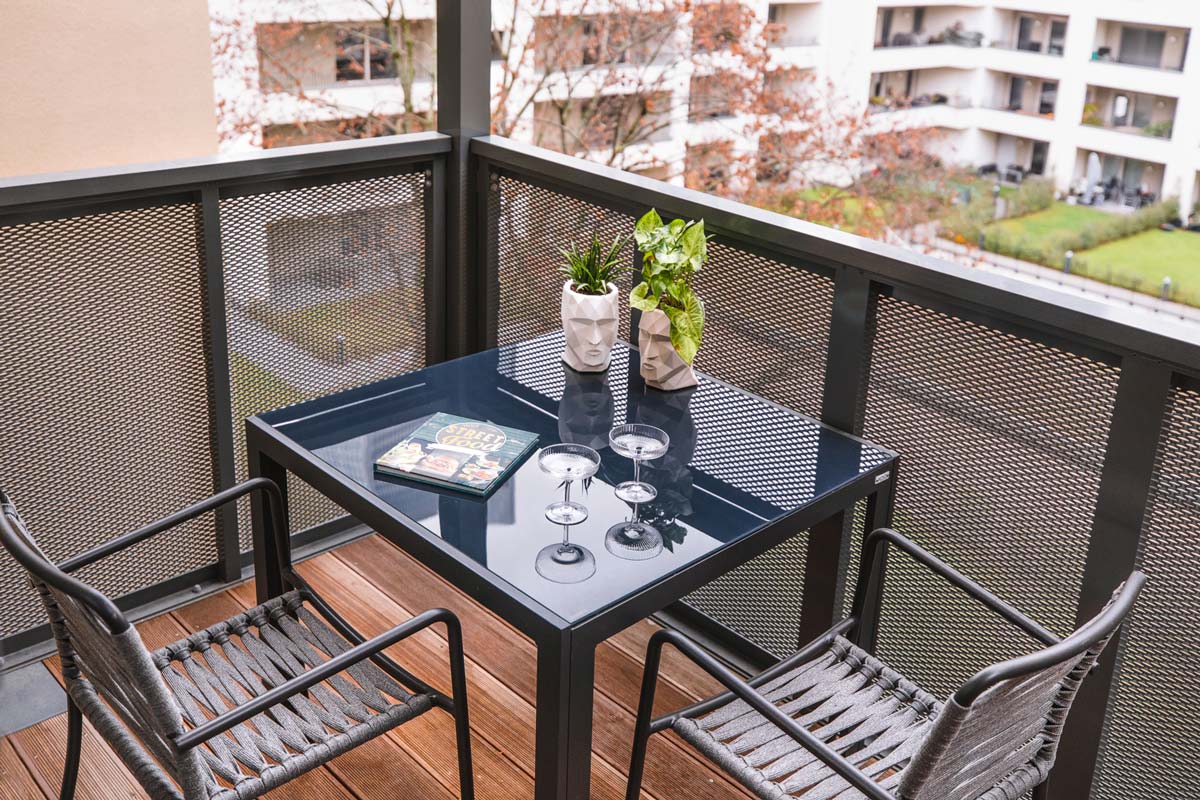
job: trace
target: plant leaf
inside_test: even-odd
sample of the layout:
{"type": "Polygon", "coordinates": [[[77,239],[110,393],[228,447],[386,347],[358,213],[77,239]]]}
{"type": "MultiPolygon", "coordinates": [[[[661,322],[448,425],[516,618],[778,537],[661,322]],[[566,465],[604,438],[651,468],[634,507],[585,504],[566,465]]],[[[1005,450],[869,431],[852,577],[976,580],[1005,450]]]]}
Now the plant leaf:
{"type": "Polygon", "coordinates": [[[671,321],[671,337],[672,343],[678,353],[688,364],[692,363],[701,343],[704,324],[704,312],[703,303],[695,293],[689,289],[685,293],[681,301],[684,308],[666,306],[662,308],[671,321]]]}
{"type": "Polygon", "coordinates": [[[653,311],[658,307],[659,301],[658,296],[650,293],[650,286],[647,282],[643,281],[636,286],[630,293],[630,303],[631,307],[643,311],[653,311]]]}
{"type": "Polygon", "coordinates": [[[663,223],[657,211],[652,208],[641,217],[637,223],[635,229],[635,239],[640,248],[655,236],[657,229],[661,227],[663,223]]]}
{"type": "Polygon", "coordinates": [[[702,220],[686,228],[682,236],[683,252],[691,265],[693,271],[699,271],[707,259],[707,238],[704,232],[704,224],[702,220]]]}

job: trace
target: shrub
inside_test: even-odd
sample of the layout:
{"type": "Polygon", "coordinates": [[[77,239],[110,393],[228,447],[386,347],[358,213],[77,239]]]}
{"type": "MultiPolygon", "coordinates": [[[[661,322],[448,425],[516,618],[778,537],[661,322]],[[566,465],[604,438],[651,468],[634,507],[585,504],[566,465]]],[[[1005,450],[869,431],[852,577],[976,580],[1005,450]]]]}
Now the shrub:
{"type": "MultiPolygon", "coordinates": [[[[1126,215],[1109,215],[1086,224],[1077,229],[1057,231],[1040,239],[1024,239],[1002,228],[992,226],[983,228],[985,250],[1061,269],[1066,251],[1083,251],[1160,226],[1178,216],[1178,199],[1170,198],[1162,202],[1148,206],[1126,215]]],[[[1072,271],[1086,274],[1087,260],[1077,256],[1072,262],[1072,271]]]]}
{"type": "Polygon", "coordinates": [[[1008,217],[1023,216],[1050,207],[1054,200],[1054,192],[1053,185],[1047,180],[1034,178],[1024,181],[1016,191],[1008,200],[1008,217]]]}

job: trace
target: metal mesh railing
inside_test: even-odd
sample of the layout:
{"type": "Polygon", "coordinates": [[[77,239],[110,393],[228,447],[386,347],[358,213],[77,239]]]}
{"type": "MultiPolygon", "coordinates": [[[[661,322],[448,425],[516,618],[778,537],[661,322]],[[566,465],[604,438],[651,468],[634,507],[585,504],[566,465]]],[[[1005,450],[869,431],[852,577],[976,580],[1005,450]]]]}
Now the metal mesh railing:
{"type": "Polygon", "coordinates": [[[1125,629],[1105,727],[1093,796],[1102,800],[1127,800],[1131,798],[1179,798],[1200,796],[1200,769],[1196,756],[1196,733],[1200,728],[1200,701],[1195,690],[1195,677],[1200,666],[1200,652],[1195,639],[1195,620],[1200,619],[1200,432],[1200,391],[1176,388],[1170,396],[1156,463],[1138,561],[1150,578],[1125,629]]]}
{"type": "MultiPolygon", "coordinates": [[[[222,255],[224,263],[232,401],[238,480],[246,476],[243,419],[251,415],[424,367],[426,359],[425,250],[427,172],[414,172],[228,197],[220,202],[222,255]]],[[[299,531],[343,514],[333,504],[296,479],[289,478],[291,527],[299,531]]],[[[240,549],[251,549],[248,515],[240,516],[240,549]]]]}
{"type": "MultiPolygon", "coordinates": [[[[903,301],[883,298],[878,305],[863,436],[903,454],[895,513],[895,527],[1060,635],[1073,629],[1119,374],[1115,367],[903,301]]],[[[960,594],[898,556],[889,563],[879,644],[880,655],[931,689],[946,693],[981,666],[1029,649],[1033,645],[961,598],[960,594]]]]}
{"type": "MultiPolygon", "coordinates": [[[[211,493],[213,477],[206,370],[202,276],[204,260],[195,204],[172,204],[0,226],[0,365],[0,476],[48,556],[57,560],[136,528],[211,493]]],[[[205,518],[104,562],[83,575],[104,591],[117,595],[213,564],[218,558],[213,519],[205,518]]],[[[7,638],[45,622],[44,614],[11,559],[0,557],[0,638],[7,638]]]]}

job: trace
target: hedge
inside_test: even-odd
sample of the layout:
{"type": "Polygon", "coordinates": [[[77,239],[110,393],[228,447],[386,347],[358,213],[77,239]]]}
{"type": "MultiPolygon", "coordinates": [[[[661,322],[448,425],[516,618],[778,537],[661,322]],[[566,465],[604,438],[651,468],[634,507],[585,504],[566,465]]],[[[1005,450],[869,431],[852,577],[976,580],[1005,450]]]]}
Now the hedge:
{"type": "MultiPolygon", "coordinates": [[[[1170,198],[1163,202],[1142,208],[1130,214],[1112,214],[1074,229],[1064,229],[1047,236],[1036,238],[1025,237],[998,227],[986,227],[982,229],[984,233],[983,248],[988,251],[1057,268],[1062,268],[1065,253],[1069,250],[1078,252],[1091,249],[1105,243],[1130,236],[1174,220],[1178,217],[1178,199],[1170,198]]],[[[978,243],[978,232],[973,240],[964,236],[968,244],[978,243]]]]}
{"type": "MultiPolygon", "coordinates": [[[[995,218],[995,201],[989,192],[977,192],[967,204],[957,206],[941,220],[941,228],[953,238],[962,242],[973,244],[978,242],[979,235],[995,218]]],[[[1027,179],[1006,200],[1006,217],[1023,216],[1049,207],[1054,202],[1054,191],[1051,183],[1043,179],[1027,179]]]]}

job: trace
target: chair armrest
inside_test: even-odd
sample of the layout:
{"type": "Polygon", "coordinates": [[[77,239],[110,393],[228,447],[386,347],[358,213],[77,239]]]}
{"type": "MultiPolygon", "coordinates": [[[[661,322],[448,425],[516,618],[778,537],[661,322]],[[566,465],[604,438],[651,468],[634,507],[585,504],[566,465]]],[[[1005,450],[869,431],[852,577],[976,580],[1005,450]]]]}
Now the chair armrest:
{"type": "Polygon", "coordinates": [[[960,686],[954,696],[955,703],[967,708],[989,688],[1003,681],[1026,676],[1073,658],[1095,647],[1114,633],[1128,615],[1146,580],[1146,575],[1140,571],[1134,571],[1125,582],[1120,591],[1101,613],[1079,628],[1067,638],[1044,649],[989,666],[977,673],[960,686]]]}
{"type": "Polygon", "coordinates": [[[656,681],[663,645],[670,644],[721,683],[731,692],[810,752],[871,800],[897,800],[893,796],[842,756],[777,708],[773,703],[699,647],[675,630],[663,629],[653,635],[648,646],[640,715],[644,710],[648,714],[653,703],[653,686],[656,681]]]}
{"type": "Polygon", "coordinates": [[[453,635],[461,630],[457,616],[447,609],[437,608],[425,612],[332,658],[311,670],[277,686],[248,702],[229,710],[174,738],[174,744],[181,751],[186,751],[236,726],[364,660],[436,623],[445,623],[453,635]]]}
{"type": "Polygon", "coordinates": [[[55,565],[62,571],[68,574],[85,567],[201,515],[256,491],[264,492],[272,508],[272,518],[277,521],[276,538],[280,537],[282,497],[279,487],[271,480],[259,477],[247,480],[146,526],[120,536],[61,562],[55,565]]]}
{"type": "Polygon", "coordinates": [[[882,580],[877,581],[872,589],[868,589],[869,577],[878,571],[890,544],[930,570],[1033,638],[1046,645],[1053,645],[1061,641],[1059,637],[973,581],[894,530],[887,528],[881,528],[872,532],[864,541],[862,568],[859,575],[855,596],[853,616],[860,620],[864,619],[864,610],[869,602],[877,608],[882,588],[882,580]],[[866,597],[869,591],[873,597],[866,597]]]}

